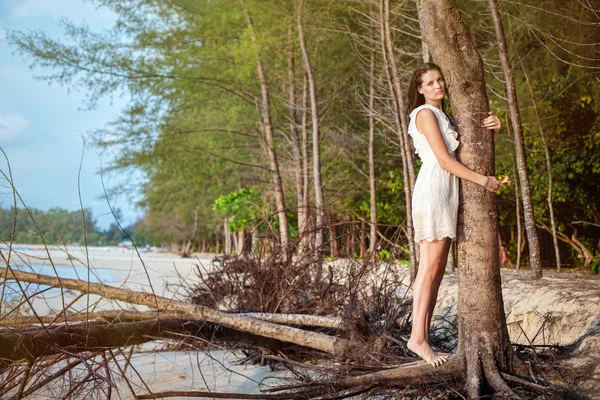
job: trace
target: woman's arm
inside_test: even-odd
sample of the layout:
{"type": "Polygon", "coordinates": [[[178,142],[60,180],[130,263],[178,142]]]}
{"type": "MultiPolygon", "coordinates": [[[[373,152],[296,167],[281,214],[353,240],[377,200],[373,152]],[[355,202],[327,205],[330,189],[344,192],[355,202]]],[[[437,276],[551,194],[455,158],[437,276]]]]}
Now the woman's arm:
{"type": "Polygon", "coordinates": [[[447,149],[440,130],[437,118],[432,110],[425,108],[417,113],[416,119],[416,123],[418,131],[424,134],[434,154],[442,168],[452,174],[485,187],[488,190],[494,192],[500,187],[501,183],[493,176],[486,177],[470,169],[450,156],[447,149]]]}

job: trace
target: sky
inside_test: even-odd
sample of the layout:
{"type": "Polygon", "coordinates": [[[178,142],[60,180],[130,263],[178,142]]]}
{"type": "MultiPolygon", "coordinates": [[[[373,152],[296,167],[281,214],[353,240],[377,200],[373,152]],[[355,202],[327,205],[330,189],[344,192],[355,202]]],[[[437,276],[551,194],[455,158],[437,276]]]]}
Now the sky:
{"type": "MultiPolygon", "coordinates": [[[[9,45],[6,39],[7,32],[11,30],[25,31],[38,30],[46,32],[50,37],[59,39],[65,36],[59,22],[62,18],[86,24],[96,31],[111,28],[117,17],[109,10],[96,8],[88,2],[81,0],[0,0],[0,147],[8,157],[15,186],[27,206],[45,210],[56,207],[72,210],[80,209],[78,182],[79,166],[83,155],[80,183],[81,200],[84,207],[91,209],[99,227],[105,230],[114,220],[108,205],[99,172],[102,164],[105,168],[113,160],[113,155],[99,152],[88,139],[84,149],[84,139],[89,137],[91,132],[104,126],[116,118],[127,102],[126,96],[102,99],[97,108],[91,111],[85,110],[85,92],[71,91],[55,83],[51,84],[33,78],[51,71],[37,67],[30,70],[31,61],[15,53],[15,48],[9,45]]],[[[139,195],[134,191],[124,195],[109,196],[111,205],[120,209],[122,213],[121,225],[128,225],[141,216],[141,212],[134,204],[139,195]]],[[[104,176],[104,185],[109,188],[115,187],[124,182],[135,184],[141,175],[112,173],[104,176]]],[[[0,184],[0,207],[7,208],[12,206],[12,194],[4,179],[0,184]]],[[[8,173],[7,164],[0,153],[0,172],[8,173]]]]}

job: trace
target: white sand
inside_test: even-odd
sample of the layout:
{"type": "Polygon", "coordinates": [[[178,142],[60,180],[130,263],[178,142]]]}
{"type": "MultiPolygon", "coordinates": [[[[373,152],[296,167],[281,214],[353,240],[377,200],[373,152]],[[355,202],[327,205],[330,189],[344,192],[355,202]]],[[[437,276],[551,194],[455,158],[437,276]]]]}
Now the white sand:
{"type": "MultiPolygon", "coordinates": [[[[148,393],[148,389],[154,393],[168,391],[192,391],[242,393],[260,393],[260,389],[282,383],[281,378],[290,374],[284,370],[272,371],[269,367],[256,365],[241,365],[237,363],[244,355],[225,351],[196,352],[180,351],[181,352],[167,351],[163,352],[142,352],[134,353],[131,359],[131,366],[125,372],[129,385],[122,377],[119,368],[114,361],[110,361],[111,381],[113,385],[113,398],[134,399],[133,391],[136,395],[148,393]]],[[[72,385],[65,379],[59,379],[26,399],[58,399],[64,397],[65,389],[72,385]]],[[[91,398],[103,398],[101,387],[106,391],[108,383],[102,379],[95,382],[90,382],[80,394],[71,398],[82,399],[89,398],[90,390],[94,390],[96,395],[91,398]]],[[[85,377],[89,371],[81,365],[73,369],[72,376],[75,382],[85,377]]],[[[122,370],[126,364],[124,357],[120,355],[115,358],[122,370]]],[[[106,371],[103,367],[98,372],[99,377],[106,378],[106,371]]],[[[60,369],[64,364],[60,363],[54,369],[60,369]]],[[[188,399],[188,397],[180,397],[177,399],[188,399]]]]}

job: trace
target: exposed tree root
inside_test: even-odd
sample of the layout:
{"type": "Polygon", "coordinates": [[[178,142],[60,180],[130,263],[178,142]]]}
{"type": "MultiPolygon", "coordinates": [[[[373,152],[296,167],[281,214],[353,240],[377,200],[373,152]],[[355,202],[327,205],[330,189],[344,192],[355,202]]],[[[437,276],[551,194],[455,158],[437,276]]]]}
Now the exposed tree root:
{"type": "Polygon", "coordinates": [[[202,398],[225,399],[249,399],[272,400],[305,399],[334,400],[339,400],[359,395],[371,391],[375,386],[370,386],[365,388],[361,388],[357,390],[333,396],[320,395],[313,391],[288,393],[266,394],[244,394],[236,393],[214,392],[190,391],[170,391],[139,395],[136,396],[137,399],[155,399],[175,397],[195,397],[202,398]]]}
{"type": "MultiPolygon", "coordinates": [[[[402,386],[407,384],[414,385],[420,385],[451,380],[460,376],[464,373],[464,369],[462,359],[457,356],[452,356],[446,363],[439,367],[434,367],[423,361],[408,364],[395,368],[329,381],[315,382],[310,385],[329,387],[338,391],[351,388],[360,387],[367,387],[372,385],[383,386],[402,386]]],[[[267,390],[271,392],[290,390],[302,387],[302,385],[283,385],[267,390]]]]}

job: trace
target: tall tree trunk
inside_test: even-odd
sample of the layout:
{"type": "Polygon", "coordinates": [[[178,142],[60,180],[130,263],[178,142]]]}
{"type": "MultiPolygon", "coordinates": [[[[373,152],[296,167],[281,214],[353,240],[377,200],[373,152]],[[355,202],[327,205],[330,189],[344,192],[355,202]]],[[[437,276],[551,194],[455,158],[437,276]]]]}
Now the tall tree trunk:
{"type": "Polygon", "coordinates": [[[312,230],[310,228],[309,197],[310,180],[309,179],[308,146],[308,126],[307,122],[308,110],[308,79],[305,72],[303,78],[302,106],[301,125],[302,176],[303,182],[302,204],[305,205],[301,211],[304,213],[305,228],[306,228],[303,236],[301,236],[301,249],[302,253],[308,253],[310,250],[310,245],[314,242],[309,234],[312,230]]]}
{"type": "Polygon", "coordinates": [[[401,145],[403,145],[404,151],[406,157],[409,177],[410,190],[411,196],[416,179],[416,175],[414,167],[414,153],[408,133],[408,123],[407,118],[408,114],[406,108],[401,80],[399,76],[399,71],[394,50],[394,46],[391,33],[390,24],[390,0],[384,0],[384,22],[383,26],[385,38],[385,46],[386,50],[385,55],[386,57],[392,84],[392,92],[394,100],[397,117],[400,123],[399,127],[398,134],[402,136],[401,145]]]}
{"type": "MultiPolygon", "coordinates": [[[[523,240],[521,218],[521,213],[519,183],[519,177],[517,173],[516,162],[516,153],[512,159],[513,165],[514,186],[515,194],[515,208],[517,229],[516,258],[516,262],[515,269],[520,269],[521,264],[521,260],[523,240]]],[[[507,104],[505,104],[506,127],[509,137],[511,136],[510,123],[510,115],[507,104]]]]}
{"type": "Polygon", "coordinates": [[[527,169],[525,147],[519,108],[517,100],[516,89],[513,73],[509,60],[507,46],[501,18],[498,8],[496,0],[488,0],[490,10],[493,18],[501,64],[504,72],[510,112],[515,142],[515,146],[517,157],[517,165],[521,186],[521,190],[523,201],[523,212],[529,247],[529,257],[530,267],[536,278],[542,278],[542,269],[538,236],[534,217],[532,200],[527,169]]]}
{"type": "Polygon", "coordinates": [[[416,267],[416,246],[414,240],[414,236],[412,216],[412,193],[414,185],[414,168],[412,156],[412,150],[406,151],[409,149],[406,118],[406,110],[404,105],[401,87],[396,68],[395,58],[393,54],[389,24],[389,0],[381,0],[380,5],[380,19],[381,41],[383,57],[388,82],[393,101],[393,108],[394,120],[400,143],[400,151],[402,160],[404,189],[406,206],[406,221],[407,227],[406,231],[410,255],[410,264],[411,280],[415,279],[417,270],[416,267]]]}
{"type": "Polygon", "coordinates": [[[315,195],[315,212],[316,216],[315,221],[315,258],[319,266],[317,272],[317,283],[321,278],[322,251],[323,241],[323,228],[324,204],[321,178],[320,155],[319,122],[317,108],[317,102],[316,91],[312,67],[306,47],[303,29],[302,16],[302,12],[303,4],[302,0],[298,0],[297,5],[297,17],[298,35],[303,58],[303,62],[308,82],[311,107],[312,128],[313,138],[313,176],[315,195]]]}
{"type": "Polygon", "coordinates": [[[552,176],[551,161],[548,143],[546,141],[540,116],[537,104],[529,79],[528,75],[521,60],[519,59],[525,79],[532,101],[535,114],[537,121],[537,126],[539,127],[541,139],[543,144],[546,163],[548,178],[548,186],[547,199],[549,211],[556,262],[557,271],[561,271],[561,263],[555,219],[554,215],[552,197],[552,191],[553,181],[552,176]]]}
{"type": "Polygon", "coordinates": [[[198,231],[198,211],[196,208],[193,213],[194,220],[191,234],[188,239],[184,240],[184,243],[182,247],[182,252],[181,256],[185,258],[190,257],[193,249],[194,243],[196,239],[198,231]]]}
{"type": "Polygon", "coordinates": [[[369,253],[374,254],[377,248],[377,220],[375,166],[374,148],[375,132],[374,108],[375,90],[375,53],[372,49],[371,54],[369,74],[370,83],[369,94],[369,145],[368,149],[370,200],[370,220],[369,253]]]}
{"type": "MultiPolygon", "coordinates": [[[[297,213],[298,233],[301,242],[306,233],[307,217],[306,203],[304,203],[304,194],[303,163],[298,134],[297,123],[297,109],[295,93],[295,86],[294,73],[295,65],[292,36],[293,32],[292,25],[288,25],[288,32],[288,104],[290,128],[290,138],[292,146],[292,151],[294,162],[296,190],[297,206],[297,213]]],[[[300,253],[303,253],[304,250],[300,244],[300,253]]]]}
{"type": "Polygon", "coordinates": [[[262,124],[265,136],[265,141],[267,153],[269,160],[275,195],[279,225],[280,242],[283,249],[287,251],[289,242],[288,229],[288,225],[283,187],[276,153],[274,139],[272,130],[271,119],[269,104],[269,94],[268,87],[260,54],[258,47],[258,41],[253,29],[253,25],[244,1],[242,0],[242,7],[246,20],[252,42],[257,48],[257,72],[261,87],[261,102],[260,107],[262,118],[262,124]]]}
{"type": "MultiPolygon", "coordinates": [[[[498,254],[497,229],[497,212],[495,195],[480,186],[461,179],[461,193],[457,228],[459,263],[459,298],[458,311],[459,345],[456,356],[463,362],[466,368],[467,393],[470,398],[479,398],[490,387],[497,391],[511,391],[500,375],[500,370],[509,371],[512,352],[504,312],[498,254]]],[[[493,137],[483,127],[482,115],[473,115],[473,110],[488,111],[488,102],[485,87],[482,61],[469,37],[454,0],[421,0],[418,4],[421,29],[436,62],[441,67],[451,92],[451,105],[461,137],[459,160],[468,167],[485,175],[494,175],[494,150],[493,137]]]]}
{"type": "Polygon", "coordinates": [[[230,234],[228,226],[229,226],[227,216],[224,220],[224,237],[225,235],[224,254],[227,256],[231,255],[232,249],[231,234],[230,234]]]}

